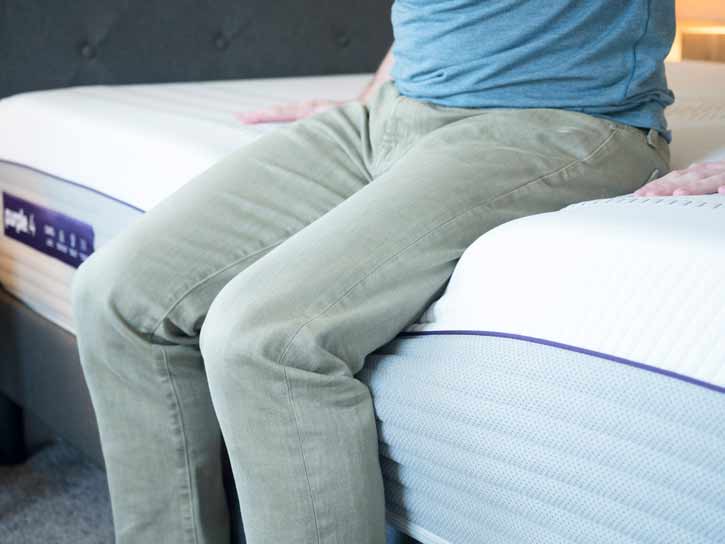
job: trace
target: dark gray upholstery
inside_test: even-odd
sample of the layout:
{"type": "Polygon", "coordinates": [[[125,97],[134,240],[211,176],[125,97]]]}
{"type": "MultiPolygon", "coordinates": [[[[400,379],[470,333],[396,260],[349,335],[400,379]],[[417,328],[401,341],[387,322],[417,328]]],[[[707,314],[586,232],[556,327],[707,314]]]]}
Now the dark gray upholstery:
{"type": "Polygon", "coordinates": [[[34,312],[0,289],[0,362],[0,394],[4,394],[18,405],[23,406],[48,425],[59,435],[82,451],[91,459],[101,466],[103,462],[95,417],[81,369],[76,348],[75,337],[34,312]]]}
{"type": "Polygon", "coordinates": [[[27,456],[26,447],[24,439],[23,426],[23,413],[19,405],[11,400],[0,392],[0,464],[14,464],[22,461],[27,456]]]}
{"type": "Polygon", "coordinates": [[[31,90],[99,83],[109,84],[283,76],[373,71],[392,41],[389,13],[391,0],[215,0],[74,0],[67,2],[52,0],[0,0],[0,97],[31,90]]]}

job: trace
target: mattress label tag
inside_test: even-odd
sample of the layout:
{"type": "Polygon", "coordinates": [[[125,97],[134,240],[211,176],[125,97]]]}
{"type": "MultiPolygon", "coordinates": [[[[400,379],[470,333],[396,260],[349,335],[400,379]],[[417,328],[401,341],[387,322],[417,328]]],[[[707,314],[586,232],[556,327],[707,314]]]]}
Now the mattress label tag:
{"type": "Polygon", "coordinates": [[[92,226],[88,224],[56,211],[38,205],[3,191],[3,223],[5,236],[9,237],[76,268],[94,252],[94,232],[92,226]]]}

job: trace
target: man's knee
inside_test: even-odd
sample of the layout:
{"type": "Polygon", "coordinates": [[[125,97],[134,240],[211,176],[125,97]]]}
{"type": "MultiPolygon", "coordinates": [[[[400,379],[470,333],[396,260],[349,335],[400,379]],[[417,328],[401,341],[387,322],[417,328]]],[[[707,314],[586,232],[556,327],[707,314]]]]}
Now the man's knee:
{"type": "Polygon", "coordinates": [[[212,380],[215,375],[231,370],[227,362],[231,359],[235,360],[234,367],[239,368],[246,360],[255,359],[255,337],[256,331],[262,323],[262,315],[255,320],[250,304],[250,296],[245,296],[246,287],[239,285],[239,281],[235,281],[223,288],[216,296],[212,302],[206,315],[200,331],[199,344],[207,373],[212,380]]]}
{"type": "Polygon", "coordinates": [[[105,265],[105,259],[96,253],[88,258],[76,271],[73,277],[71,289],[71,297],[73,312],[77,322],[77,326],[83,326],[86,316],[91,313],[96,313],[103,304],[102,299],[106,301],[111,290],[110,279],[101,269],[109,268],[105,265]]]}
{"type": "Polygon", "coordinates": [[[321,316],[317,319],[311,319],[302,306],[297,306],[270,286],[260,290],[259,286],[240,281],[235,281],[223,288],[212,303],[201,329],[200,348],[210,380],[225,380],[232,376],[240,377],[244,375],[279,377],[282,370],[291,368],[300,371],[328,375],[350,375],[349,365],[336,337],[335,320],[321,316]]]}
{"type": "Polygon", "coordinates": [[[302,361],[286,361],[283,356],[288,345],[304,336],[303,325],[308,320],[301,307],[294,305],[288,297],[283,296],[284,287],[276,288],[270,284],[261,287],[243,275],[228,283],[214,299],[204,320],[200,335],[200,347],[208,375],[228,376],[229,372],[238,375],[249,370],[255,372],[264,367],[281,369],[283,365],[292,366],[302,361]]]}
{"type": "Polygon", "coordinates": [[[71,289],[71,303],[76,327],[80,335],[97,335],[108,329],[109,320],[118,318],[125,319],[130,317],[125,307],[127,293],[134,290],[131,269],[141,265],[133,260],[124,246],[111,243],[90,256],[76,271],[73,277],[71,289]]]}

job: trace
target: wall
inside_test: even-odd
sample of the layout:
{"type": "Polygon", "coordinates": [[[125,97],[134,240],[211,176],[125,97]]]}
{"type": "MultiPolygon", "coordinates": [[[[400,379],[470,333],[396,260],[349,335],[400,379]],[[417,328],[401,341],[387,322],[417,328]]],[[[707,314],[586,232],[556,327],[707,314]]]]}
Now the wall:
{"type": "Polygon", "coordinates": [[[677,14],[679,19],[704,20],[715,20],[725,22],[725,0],[676,0],[677,14]]]}

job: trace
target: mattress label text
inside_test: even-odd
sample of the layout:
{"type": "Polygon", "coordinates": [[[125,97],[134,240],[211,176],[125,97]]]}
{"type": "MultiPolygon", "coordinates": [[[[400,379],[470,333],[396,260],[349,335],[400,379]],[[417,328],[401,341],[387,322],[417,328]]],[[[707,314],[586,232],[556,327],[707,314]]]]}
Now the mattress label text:
{"type": "Polygon", "coordinates": [[[3,217],[4,235],[76,268],[94,251],[94,232],[92,226],[69,216],[12,195],[3,191],[3,217]]]}

